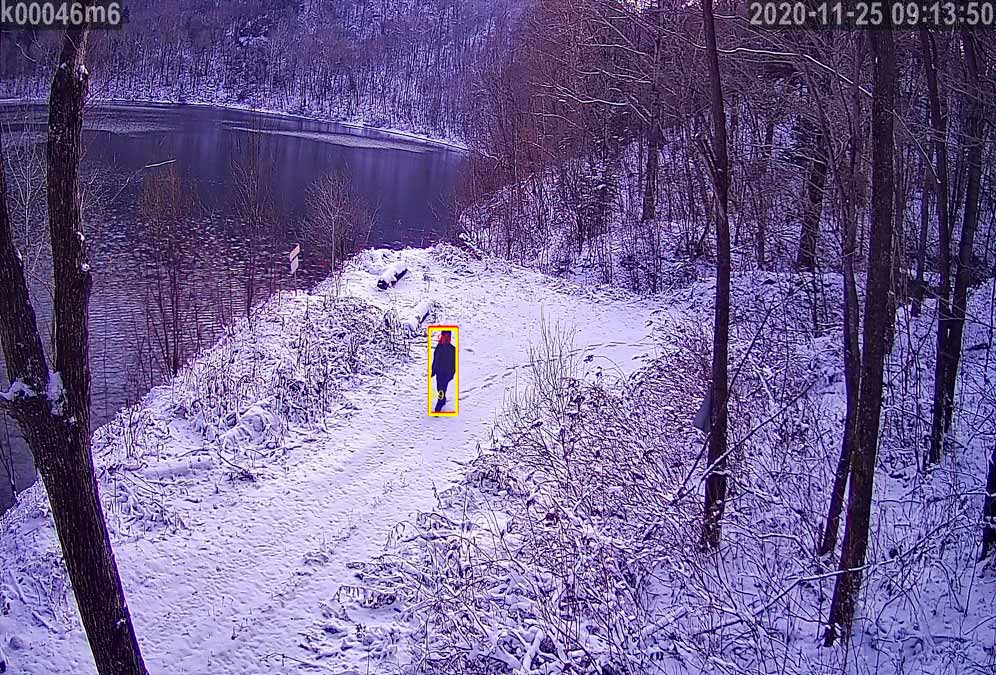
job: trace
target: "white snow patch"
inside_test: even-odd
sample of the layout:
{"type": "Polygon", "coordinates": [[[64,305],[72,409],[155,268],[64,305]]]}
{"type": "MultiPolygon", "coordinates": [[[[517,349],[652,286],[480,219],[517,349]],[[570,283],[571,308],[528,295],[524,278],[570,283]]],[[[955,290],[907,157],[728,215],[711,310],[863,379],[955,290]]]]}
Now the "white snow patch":
{"type": "Polygon", "coordinates": [[[46,389],[46,395],[51,407],[52,414],[59,417],[63,414],[65,399],[65,391],[61,373],[57,372],[50,372],[46,389]]]}
{"type": "Polygon", "coordinates": [[[36,392],[19,378],[10,385],[6,392],[0,391],[0,398],[12,403],[15,399],[30,398],[36,396],[36,392]]]}

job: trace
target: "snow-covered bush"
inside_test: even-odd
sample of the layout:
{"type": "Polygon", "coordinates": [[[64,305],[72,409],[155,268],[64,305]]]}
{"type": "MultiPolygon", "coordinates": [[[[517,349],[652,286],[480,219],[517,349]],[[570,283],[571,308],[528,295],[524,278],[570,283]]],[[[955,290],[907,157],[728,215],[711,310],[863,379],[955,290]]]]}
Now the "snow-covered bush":
{"type": "Polygon", "coordinates": [[[341,389],[346,379],[355,374],[375,374],[403,348],[381,320],[380,312],[357,298],[299,293],[266,306],[255,319],[251,330],[239,330],[222,340],[218,345],[181,372],[171,387],[174,406],[186,417],[191,419],[208,440],[223,439],[222,447],[234,449],[268,434],[270,443],[277,443],[288,424],[313,424],[322,419],[341,398],[341,389]],[[252,423],[255,431],[245,428],[245,419],[251,410],[256,410],[252,423]],[[241,426],[249,435],[232,431],[241,426]]]}
{"type": "Polygon", "coordinates": [[[183,527],[183,522],[171,506],[174,494],[205,478],[193,475],[216,469],[231,478],[248,481],[284,459],[288,434],[312,430],[338,410],[350,406],[342,394],[355,376],[374,376],[408,355],[409,343],[401,333],[384,324],[381,310],[353,296],[340,297],[331,283],[314,293],[296,292],[275,297],[258,309],[252,319],[230,329],[225,337],[181,370],[172,381],[153,391],[144,401],[124,410],[94,433],[93,450],[99,461],[105,509],[112,530],[121,534],[183,527]]]}

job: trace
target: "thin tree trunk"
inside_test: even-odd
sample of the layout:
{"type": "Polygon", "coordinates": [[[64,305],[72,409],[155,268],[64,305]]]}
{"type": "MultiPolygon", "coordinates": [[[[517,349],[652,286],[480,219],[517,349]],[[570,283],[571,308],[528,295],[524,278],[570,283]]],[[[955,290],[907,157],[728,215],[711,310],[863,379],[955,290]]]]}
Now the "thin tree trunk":
{"type": "Polygon", "coordinates": [[[930,207],[930,195],[932,194],[929,169],[925,169],[921,201],[920,226],[918,239],[916,277],[913,292],[912,314],[915,318],[920,316],[924,295],[926,256],[929,231],[930,207]]]}
{"type": "MultiPolygon", "coordinates": [[[[762,270],[766,269],[767,235],[767,219],[770,213],[770,206],[766,205],[758,223],[756,249],[757,262],[758,268],[762,270]]],[[[774,119],[769,119],[765,126],[763,172],[766,181],[771,179],[773,160],[772,156],[774,144],[773,140],[774,132],[774,119]]]]}
{"type": "MultiPolygon", "coordinates": [[[[662,45],[663,19],[664,15],[662,11],[658,15],[658,31],[655,37],[651,81],[652,87],[650,121],[650,127],[648,131],[648,152],[646,164],[645,186],[641,222],[648,222],[655,219],[657,212],[657,203],[659,179],[659,159],[661,139],[660,100],[660,76],[662,45]]],[[[662,0],[658,0],[657,9],[662,9],[662,0]]]]}
{"type": "Polygon", "coordinates": [[[802,227],[796,265],[798,269],[812,271],[816,269],[817,249],[820,223],[827,177],[827,139],[821,128],[815,135],[813,153],[806,183],[806,197],[802,220],[802,227]]]}
{"type": "MultiPolygon", "coordinates": [[[[846,407],[840,454],[837,462],[825,526],[817,552],[821,556],[829,555],[836,549],[840,522],[857,434],[861,358],[859,337],[860,331],[860,311],[855,274],[855,260],[858,255],[857,242],[857,210],[855,186],[861,152],[862,133],[860,128],[861,110],[861,94],[858,86],[860,72],[865,56],[865,42],[859,39],[856,56],[853,63],[851,124],[846,185],[840,176],[840,168],[835,175],[843,209],[844,246],[842,252],[843,290],[843,344],[846,402],[846,407]]],[[[824,135],[828,132],[824,120],[824,135]]]]}
{"type": "MultiPolygon", "coordinates": [[[[894,155],[894,185],[893,196],[894,202],[893,211],[894,217],[893,234],[891,291],[889,297],[889,316],[895,316],[900,306],[908,294],[907,276],[905,272],[904,247],[904,241],[905,233],[904,224],[907,200],[905,190],[905,160],[901,151],[897,151],[894,155]]],[[[895,338],[895,321],[887,323],[887,334],[886,353],[891,353],[895,338]]]]}
{"type": "Polygon", "coordinates": [[[47,491],[68,574],[98,671],[102,675],[147,675],[124,596],[103,515],[91,456],[89,427],[88,302],[91,281],[80,217],[79,168],[83,103],[89,77],[83,63],[88,30],[76,28],[65,32],[59,66],[53,79],[49,113],[48,168],[48,200],[55,286],[55,371],[50,375],[22,267],[12,238],[6,204],[6,185],[0,160],[0,336],[11,382],[21,384],[0,400],[19,425],[32,451],[47,491]]]}
{"type": "Polygon", "coordinates": [[[968,147],[966,155],[967,175],[963,223],[959,246],[959,253],[953,301],[945,352],[947,369],[944,382],[943,435],[948,433],[952,424],[955,391],[967,310],[967,301],[973,263],[973,251],[975,236],[978,228],[982,158],[984,146],[985,123],[980,96],[983,90],[975,34],[963,30],[962,37],[968,84],[966,91],[968,118],[966,143],[968,147]]]}
{"type": "Polygon", "coordinates": [[[950,266],[950,238],[951,232],[948,193],[947,122],[941,106],[941,99],[938,85],[936,45],[933,36],[925,29],[919,29],[919,39],[927,84],[935,163],[933,168],[936,209],[938,215],[940,284],[937,290],[938,318],[932,411],[931,437],[926,464],[935,464],[940,461],[943,436],[944,384],[948,369],[947,336],[949,328],[950,266]]]}
{"type": "Polygon", "coordinates": [[[727,488],[728,365],[731,269],[730,235],[728,213],[729,171],[725,111],[719,66],[712,0],[702,0],[702,4],[710,80],[713,138],[709,162],[717,199],[716,220],[717,270],[712,365],[712,400],[707,472],[705,484],[705,510],[702,539],[705,548],[717,548],[721,538],[721,521],[724,513],[727,488]]]}
{"type": "Polygon", "coordinates": [[[851,471],[846,524],[838,575],[830,610],[829,624],[825,634],[825,645],[831,646],[839,635],[849,636],[867,552],[875,466],[879,434],[888,323],[892,318],[889,312],[889,296],[892,273],[893,185],[894,108],[896,96],[896,64],[892,30],[884,29],[871,32],[869,38],[876,57],[874,97],[872,107],[872,218],[863,339],[863,352],[857,425],[857,441],[851,460],[851,471]]]}
{"type": "Polygon", "coordinates": [[[837,464],[825,526],[818,552],[820,556],[830,554],[836,547],[846,488],[857,435],[857,426],[860,378],[860,364],[861,358],[859,340],[860,313],[854,271],[854,259],[856,255],[856,228],[854,222],[845,220],[845,248],[842,262],[844,281],[843,323],[846,408],[840,456],[837,464]]]}
{"type": "Polygon", "coordinates": [[[641,220],[647,222],[654,220],[656,216],[656,205],[658,186],[660,143],[659,123],[654,115],[648,137],[648,143],[643,204],[641,220]]]}
{"type": "Polygon", "coordinates": [[[845,299],[843,311],[846,408],[840,455],[838,459],[824,531],[818,551],[818,555],[827,555],[833,552],[837,544],[840,520],[855,445],[857,441],[857,428],[860,380],[860,363],[861,357],[858,338],[860,315],[853,266],[854,249],[845,256],[845,299]]]}

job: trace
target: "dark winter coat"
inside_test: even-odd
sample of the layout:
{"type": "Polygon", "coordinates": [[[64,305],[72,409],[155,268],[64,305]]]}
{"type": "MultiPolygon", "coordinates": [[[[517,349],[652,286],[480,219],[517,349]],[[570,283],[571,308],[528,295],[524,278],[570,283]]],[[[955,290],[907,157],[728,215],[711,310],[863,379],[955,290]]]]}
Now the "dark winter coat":
{"type": "Polygon", "coordinates": [[[456,351],[454,345],[447,343],[440,343],[434,349],[431,374],[441,380],[448,382],[454,377],[456,366],[456,351]]]}

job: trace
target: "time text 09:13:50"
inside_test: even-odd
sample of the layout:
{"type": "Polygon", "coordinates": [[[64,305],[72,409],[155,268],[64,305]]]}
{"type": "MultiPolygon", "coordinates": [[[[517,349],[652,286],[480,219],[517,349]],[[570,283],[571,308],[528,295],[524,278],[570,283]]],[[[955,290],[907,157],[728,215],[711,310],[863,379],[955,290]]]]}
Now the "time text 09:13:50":
{"type": "Polygon", "coordinates": [[[753,0],[747,4],[749,25],[760,28],[839,29],[892,28],[898,29],[931,28],[996,28],[996,0],[963,1],[943,0],[904,1],[898,0],[871,0],[855,2],[830,1],[826,2],[810,2],[778,0],[753,0]]]}

